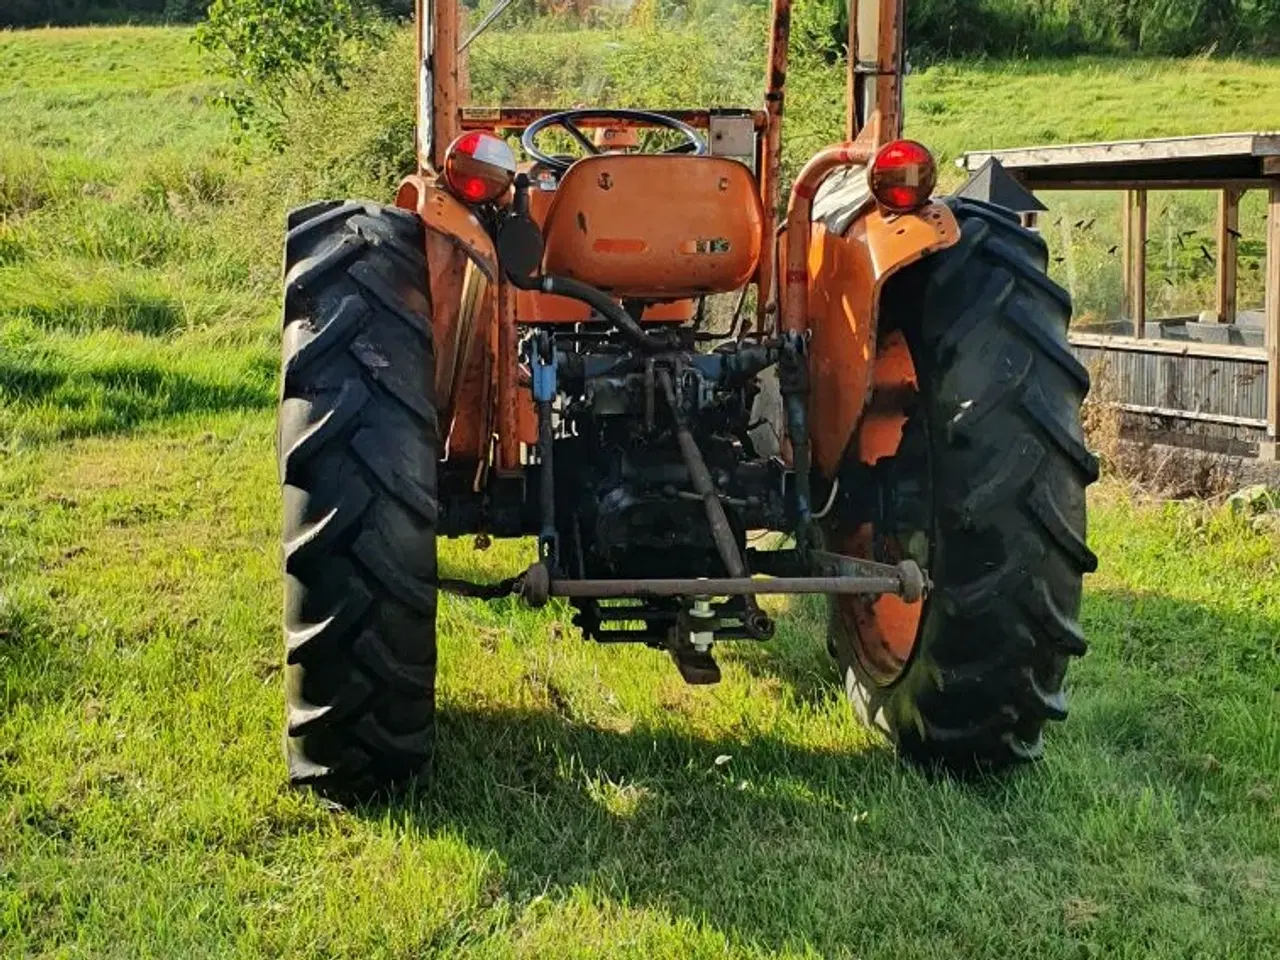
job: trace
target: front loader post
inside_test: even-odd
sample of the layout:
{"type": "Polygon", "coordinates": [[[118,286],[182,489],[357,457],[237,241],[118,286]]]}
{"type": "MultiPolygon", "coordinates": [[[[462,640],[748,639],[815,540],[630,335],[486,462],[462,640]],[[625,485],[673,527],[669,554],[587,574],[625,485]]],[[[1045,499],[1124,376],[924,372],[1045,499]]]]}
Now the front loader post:
{"type": "Polygon", "coordinates": [[[458,52],[458,0],[417,0],[416,7],[417,50],[418,144],[419,172],[442,169],[444,152],[460,131],[460,58],[458,52]]]}
{"type": "Polygon", "coordinates": [[[847,98],[847,140],[854,140],[867,127],[872,128],[872,147],[877,148],[902,136],[903,41],[905,30],[905,0],[849,0],[847,98]]]}
{"type": "Polygon", "coordinates": [[[763,210],[762,232],[768,252],[762,257],[757,274],[757,331],[766,331],[767,314],[775,299],[777,261],[773,255],[777,213],[781,204],[781,144],[782,122],[785,105],[785,86],[788,67],[791,0],[772,0],[765,96],[766,120],[765,134],[759,143],[758,173],[763,210]]]}

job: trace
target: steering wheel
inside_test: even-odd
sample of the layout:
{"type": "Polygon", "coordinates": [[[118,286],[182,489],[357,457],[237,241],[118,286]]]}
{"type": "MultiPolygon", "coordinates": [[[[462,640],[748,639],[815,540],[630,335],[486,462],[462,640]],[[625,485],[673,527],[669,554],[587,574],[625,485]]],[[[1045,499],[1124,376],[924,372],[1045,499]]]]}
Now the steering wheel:
{"type": "Polygon", "coordinates": [[[544,153],[535,147],[535,141],[540,133],[550,127],[557,126],[563,129],[591,155],[600,155],[603,151],[593,143],[575,123],[585,120],[618,119],[645,126],[670,130],[682,135],[686,141],[677,146],[659,153],[702,155],[707,153],[706,143],[693,128],[679,120],[663,114],[646,111],[615,108],[611,109],[573,109],[545,115],[526,127],[521,139],[521,146],[531,159],[559,173],[563,173],[575,162],[574,158],[544,153]]]}

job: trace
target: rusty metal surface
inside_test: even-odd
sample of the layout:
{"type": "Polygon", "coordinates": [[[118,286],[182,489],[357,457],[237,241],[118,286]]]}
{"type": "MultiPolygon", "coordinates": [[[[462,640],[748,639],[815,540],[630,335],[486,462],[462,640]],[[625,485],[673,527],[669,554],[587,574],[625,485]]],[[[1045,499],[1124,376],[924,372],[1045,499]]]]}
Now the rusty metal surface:
{"type": "Polygon", "coordinates": [[[858,218],[845,235],[832,235],[823,224],[814,224],[802,268],[808,279],[807,315],[803,321],[812,334],[810,350],[812,385],[809,416],[815,468],[827,477],[833,476],[850,444],[867,399],[876,353],[880,293],[885,282],[897,271],[938,250],[951,246],[959,239],[959,229],[951,210],[942,204],[932,204],[913,214],[892,217],[875,208],[858,218]]]}
{"type": "MultiPolygon", "coordinates": [[[[461,109],[461,129],[466,130],[488,130],[519,131],[545,116],[558,112],[564,108],[518,107],[496,107],[468,106],[461,109]]],[[[698,129],[709,129],[712,115],[740,113],[738,111],[714,111],[706,109],[664,109],[660,112],[698,129]]],[[[649,126],[622,118],[583,119],[578,125],[584,129],[620,129],[649,126]]],[[[768,122],[766,111],[744,109],[740,114],[750,119],[755,130],[763,130],[768,122]]]]}
{"type": "MultiPolygon", "coordinates": [[[[658,371],[659,380],[676,426],[676,435],[682,456],[696,492],[703,500],[707,518],[717,550],[731,577],[738,580],[749,579],[746,564],[708,469],[681,409],[670,374],[666,369],[658,371]]],[[[747,599],[743,623],[747,631],[757,636],[773,635],[773,620],[757,606],[753,599],[747,599]]],[[[659,595],[646,592],[645,596],[659,595]]]]}
{"type": "Polygon", "coordinates": [[[918,377],[908,344],[901,331],[894,330],[879,339],[877,354],[871,378],[870,393],[857,434],[858,457],[865,464],[872,465],[896,453],[901,443],[910,407],[915,402],[918,391],[918,377]]]}
{"type": "Polygon", "coordinates": [[[807,298],[809,282],[805,267],[809,254],[812,225],[811,221],[812,201],[823,180],[839,167],[868,164],[873,153],[866,142],[847,142],[826,148],[818,153],[804,166],[794,182],[788,204],[783,237],[784,254],[779,258],[783,272],[782,293],[780,299],[781,329],[792,332],[803,332],[807,326],[807,298]]]}
{"type": "Polygon", "coordinates": [[[517,326],[515,303],[515,288],[503,277],[498,283],[497,362],[497,396],[498,408],[496,466],[500,474],[509,475],[521,472],[520,445],[521,440],[520,421],[520,406],[529,407],[532,403],[531,391],[519,385],[519,337],[517,326]]]}
{"type": "Polygon", "coordinates": [[[874,143],[876,148],[901,137],[903,127],[902,108],[903,53],[905,26],[905,0],[880,0],[878,52],[878,73],[874,79],[876,104],[872,124],[876,131],[874,143]]]}
{"type": "Polygon", "coordinates": [[[397,191],[396,206],[419,213],[426,229],[425,247],[432,305],[432,327],[436,358],[436,394],[440,401],[440,435],[448,440],[449,459],[472,462],[483,456],[490,428],[482,411],[488,410],[491,389],[484,365],[490,361],[490,330],[496,310],[496,297],[492,282],[498,268],[492,241],[470,209],[436,186],[434,178],[416,174],[406,177],[397,191]],[[466,287],[468,273],[474,273],[470,288],[466,287]],[[467,411],[467,415],[457,417],[458,411],[467,411]]]}
{"type": "Polygon", "coordinates": [[[431,4],[420,1],[417,5],[419,128],[426,141],[419,143],[419,169],[424,170],[438,170],[442,168],[444,151],[460,132],[459,107],[469,83],[465,56],[458,54],[458,0],[432,0],[431,4]],[[429,116],[430,124],[422,123],[429,116]]]}
{"type": "Polygon", "coordinates": [[[401,208],[415,210],[423,221],[427,231],[442,236],[473,260],[491,282],[496,281],[498,273],[496,252],[492,238],[472,210],[437,185],[435,179],[416,174],[408,177],[402,182],[397,192],[396,205],[401,208]]]}
{"type": "Polygon", "coordinates": [[[456,595],[482,599],[493,599],[516,594],[532,606],[543,606],[549,597],[585,599],[608,599],[662,597],[712,597],[772,595],[895,595],[910,603],[918,602],[930,584],[917,565],[909,562],[894,566],[816,551],[813,555],[823,576],[733,576],[725,578],[584,579],[550,579],[545,564],[535,563],[519,576],[492,583],[477,583],[455,578],[441,578],[438,582],[439,589],[456,595]]]}
{"type": "Polygon", "coordinates": [[[752,174],[743,164],[726,158],[649,154],[610,154],[579,159],[563,176],[544,219],[545,252],[543,270],[546,274],[569,277],[626,298],[676,299],[737,290],[754,275],[761,255],[763,213],[752,174]]]}
{"type": "Polygon", "coordinates": [[[1111,349],[1073,344],[1073,352],[1092,373],[1094,400],[1144,409],[1133,411],[1174,416],[1185,414],[1186,419],[1252,425],[1266,423],[1266,358],[1226,358],[1111,349]]]}
{"type": "MultiPolygon", "coordinates": [[[[522,324],[573,324],[588,321],[591,316],[591,308],[581,301],[531,290],[516,290],[516,305],[518,322],[522,324]]],[[[679,300],[666,303],[654,303],[646,306],[642,319],[647,322],[687,322],[693,318],[695,311],[695,300],[679,300]]],[[[530,217],[541,227],[545,224],[546,216],[556,195],[556,190],[531,189],[528,196],[530,217]]],[[[530,172],[534,166],[528,163],[524,172],[530,172]]]]}
{"type": "Polygon", "coordinates": [[[785,106],[785,85],[788,63],[791,10],[791,0],[771,0],[771,25],[765,83],[766,122],[758,146],[756,170],[763,210],[762,234],[764,245],[757,272],[756,333],[764,334],[771,324],[776,333],[780,306],[779,287],[777,276],[780,269],[778,248],[775,238],[778,211],[781,204],[781,147],[782,123],[785,106]]]}
{"type": "Polygon", "coordinates": [[[740,578],[746,576],[746,566],[712,479],[681,410],[669,371],[661,370],[657,375],[675,422],[677,440],[695,492],[702,498],[714,541],[725,566],[734,577],[740,578]]]}
{"type": "Polygon", "coordinates": [[[847,106],[846,135],[851,140],[865,129],[872,129],[876,147],[899,138],[902,130],[901,94],[905,16],[903,0],[851,0],[848,15],[846,96],[847,106]]]}
{"type": "Polygon", "coordinates": [[[609,580],[552,580],[550,595],[569,598],[596,599],[631,597],[730,596],[783,595],[813,595],[822,594],[870,596],[901,593],[902,587],[901,579],[886,577],[821,577],[609,580]]]}

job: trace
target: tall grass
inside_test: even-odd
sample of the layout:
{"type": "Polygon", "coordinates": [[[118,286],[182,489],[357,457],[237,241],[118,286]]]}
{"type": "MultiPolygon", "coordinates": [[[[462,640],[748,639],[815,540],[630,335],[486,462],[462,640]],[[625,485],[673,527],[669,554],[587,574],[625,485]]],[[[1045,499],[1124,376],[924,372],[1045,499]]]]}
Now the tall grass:
{"type": "MultiPolygon", "coordinates": [[[[908,35],[917,57],[928,58],[981,55],[1056,55],[1086,53],[1136,53],[1185,55],[1210,49],[1226,52],[1274,52],[1280,48],[1280,5],[1271,0],[966,0],[908,0],[908,35]]],[[[0,26],[136,22],[189,22],[202,18],[209,0],[8,0],[0,13],[0,26]]],[[[809,39],[817,46],[836,50],[846,34],[848,0],[797,0],[797,17],[827,24],[809,39]]],[[[401,17],[413,14],[413,0],[369,0],[370,5],[385,15],[401,17]]],[[[695,0],[666,0],[658,6],[665,13],[703,6],[695,0]]]]}
{"type": "Polygon", "coordinates": [[[228,143],[226,120],[207,102],[217,88],[183,32],[119,30],[0,34],[0,110],[7,134],[0,146],[0,453],[61,438],[126,430],[216,409],[259,409],[272,403],[275,360],[275,237],[279,213],[250,186],[252,165],[228,143]]]}
{"type": "MultiPolygon", "coordinates": [[[[1272,0],[907,0],[908,39],[917,56],[924,59],[982,54],[999,56],[1128,53],[1187,55],[1204,51],[1265,53],[1280,50],[1280,6],[1272,0]]],[[[832,10],[838,24],[835,37],[845,35],[848,0],[820,0],[832,10]]]]}

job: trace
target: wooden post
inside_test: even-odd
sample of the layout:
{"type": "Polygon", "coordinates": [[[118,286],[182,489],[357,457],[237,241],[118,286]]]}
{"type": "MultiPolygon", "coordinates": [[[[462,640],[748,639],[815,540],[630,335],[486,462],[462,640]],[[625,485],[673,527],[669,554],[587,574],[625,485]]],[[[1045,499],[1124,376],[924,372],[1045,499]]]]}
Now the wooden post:
{"type": "Polygon", "coordinates": [[[1134,336],[1141,339],[1145,336],[1146,302],[1146,245],[1148,221],[1147,189],[1138,189],[1131,192],[1132,201],[1130,209],[1131,223],[1129,230],[1130,252],[1130,314],[1134,327],[1134,336]]]}
{"type": "Polygon", "coordinates": [[[1234,188],[1224,188],[1219,195],[1217,230],[1216,311],[1218,323],[1235,323],[1237,310],[1237,278],[1239,223],[1239,205],[1242,191],[1234,188]]]}
{"type": "Polygon", "coordinates": [[[1075,266],[1071,227],[1068,219],[1065,215],[1059,219],[1061,242],[1061,254],[1065,267],[1065,275],[1067,289],[1073,301],[1077,298],[1077,276],[1075,266]]]}
{"type": "Polygon", "coordinates": [[[1280,181],[1270,186],[1267,227],[1264,322],[1267,357],[1267,438],[1260,446],[1260,458],[1268,460],[1280,460],[1280,181]]]}
{"type": "Polygon", "coordinates": [[[1121,312],[1123,318],[1131,320],[1133,313],[1132,268],[1132,235],[1134,195],[1132,190],[1125,190],[1122,195],[1122,207],[1121,216],[1122,236],[1121,240],[1122,294],[1121,312]]]}

